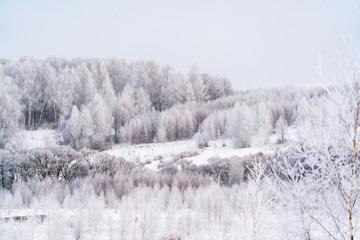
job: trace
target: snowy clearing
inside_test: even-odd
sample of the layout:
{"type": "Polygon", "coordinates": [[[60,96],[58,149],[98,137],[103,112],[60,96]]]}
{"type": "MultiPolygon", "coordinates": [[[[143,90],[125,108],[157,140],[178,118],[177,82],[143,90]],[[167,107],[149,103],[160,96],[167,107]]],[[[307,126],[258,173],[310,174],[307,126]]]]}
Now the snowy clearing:
{"type": "Polygon", "coordinates": [[[221,140],[210,142],[209,147],[197,148],[195,140],[189,140],[185,141],[181,141],[161,143],[157,143],[133,145],[114,145],[110,150],[104,151],[109,154],[117,157],[121,157],[128,161],[136,163],[144,163],[148,169],[157,170],[159,163],[171,161],[175,161],[180,158],[185,158],[193,163],[197,165],[208,163],[208,160],[215,157],[223,158],[238,157],[242,158],[260,153],[267,155],[273,154],[277,148],[269,145],[265,146],[248,148],[238,148],[236,149],[230,146],[227,146],[226,142],[221,140]]]}
{"type": "Polygon", "coordinates": [[[57,144],[56,132],[55,130],[47,129],[40,129],[31,131],[25,130],[21,130],[13,136],[12,143],[19,149],[25,149],[42,148],[54,146],[57,144]]]}
{"type": "MultiPolygon", "coordinates": [[[[116,157],[121,157],[127,161],[139,164],[140,163],[144,164],[146,168],[157,171],[159,163],[174,161],[178,159],[185,158],[193,163],[197,165],[208,163],[208,160],[215,157],[223,158],[238,157],[242,158],[255,155],[259,153],[266,155],[271,155],[277,150],[285,147],[281,145],[274,146],[272,145],[267,145],[263,146],[246,148],[235,148],[231,146],[231,140],[218,140],[209,142],[209,146],[202,148],[197,147],[196,141],[191,139],[191,140],[180,141],[160,143],[140,144],[136,145],[126,144],[114,145],[109,149],[103,152],[116,157]]],[[[40,129],[32,131],[21,130],[14,136],[13,141],[19,149],[24,149],[45,148],[55,146],[57,142],[56,130],[40,129]]]]}

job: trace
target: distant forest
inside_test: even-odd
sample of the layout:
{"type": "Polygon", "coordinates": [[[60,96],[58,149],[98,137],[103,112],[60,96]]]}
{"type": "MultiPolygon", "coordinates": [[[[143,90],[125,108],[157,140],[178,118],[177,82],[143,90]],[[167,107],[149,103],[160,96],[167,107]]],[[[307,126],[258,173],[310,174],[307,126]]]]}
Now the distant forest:
{"type": "Polygon", "coordinates": [[[267,144],[270,135],[278,134],[278,141],[283,141],[284,128],[292,124],[295,120],[299,105],[306,105],[307,100],[324,92],[320,88],[312,87],[248,90],[235,92],[227,78],[200,73],[194,65],[186,76],[168,66],[161,66],[153,61],[140,61],[133,63],[115,59],[75,59],[69,60],[53,57],[42,60],[24,57],[16,61],[0,59],[0,91],[2,98],[0,102],[0,146],[5,147],[14,133],[19,127],[31,130],[41,127],[58,129],[63,144],[69,145],[78,150],[85,147],[100,150],[111,144],[129,142],[133,144],[172,141],[195,137],[200,146],[206,146],[209,140],[224,138],[234,139],[234,146],[239,147],[267,144]]]}

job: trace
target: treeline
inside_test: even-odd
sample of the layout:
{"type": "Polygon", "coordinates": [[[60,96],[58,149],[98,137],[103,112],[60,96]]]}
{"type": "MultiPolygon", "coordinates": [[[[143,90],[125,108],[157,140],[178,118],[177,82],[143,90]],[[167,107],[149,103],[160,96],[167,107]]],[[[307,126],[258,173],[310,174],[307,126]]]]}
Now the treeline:
{"type": "Polygon", "coordinates": [[[206,146],[209,140],[225,138],[234,139],[234,147],[246,147],[267,144],[273,134],[279,142],[283,142],[286,128],[295,122],[299,104],[303,101],[321,95],[325,90],[315,87],[286,87],[274,89],[259,89],[234,92],[229,81],[223,77],[201,74],[194,66],[185,77],[167,65],[162,67],[153,61],[142,61],[131,63],[114,59],[79,59],[67,60],[59,58],[50,58],[43,60],[23,58],[18,61],[2,60],[0,66],[0,89],[2,97],[0,103],[0,147],[4,147],[18,127],[19,122],[24,128],[33,129],[40,126],[58,129],[63,143],[77,150],[84,148],[101,150],[114,143],[129,142],[133,144],[156,142],[163,142],[195,138],[200,146],[206,146]]]}
{"type": "Polygon", "coordinates": [[[226,99],[232,103],[227,107],[212,111],[204,120],[201,124],[195,137],[200,146],[206,146],[210,140],[221,139],[233,139],[233,147],[242,147],[260,146],[270,143],[284,143],[286,139],[286,134],[288,127],[292,126],[296,123],[298,118],[304,118],[301,114],[307,102],[324,94],[325,92],[323,87],[288,87],[268,89],[263,89],[242,91],[237,94],[226,99]]]}
{"type": "Polygon", "coordinates": [[[155,141],[160,142],[173,141],[181,139],[188,139],[194,137],[200,147],[207,146],[209,141],[217,139],[233,139],[234,147],[244,147],[257,146],[269,143],[271,135],[280,143],[285,141],[285,133],[287,128],[295,123],[298,116],[301,118],[301,113],[304,106],[307,101],[324,93],[323,88],[311,87],[312,88],[288,87],[287,88],[271,89],[263,89],[244,91],[238,92],[234,95],[209,102],[199,103],[189,103],[176,105],[162,112],[154,112],[141,115],[136,117],[121,129],[122,139],[135,144],[151,142],[155,141]]]}
{"type": "MultiPolygon", "coordinates": [[[[113,135],[120,140],[114,142],[128,142],[133,144],[172,141],[195,138],[200,147],[207,146],[209,141],[217,139],[233,139],[234,147],[242,147],[257,146],[269,143],[272,135],[280,143],[285,141],[285,133],[287,128],[295,123],[298,116],[300,116],[307,101],[324,93],[323,88],[313,87],[289,87],[276,89],[261,89],[238,92],[230,96],[206,102],[189,102],[182,104],[177,104],[163,111],[150,111],[129,117],[126,122],[122,122],[116,127],[112,127],[109,121],[105,121],[108,125],[101,125],[110,130],[99,133],[99,127],[95,127],[88,109],[78,110],[74,107],[70,118],[59,128],[64,138],[64,142],[78,149],[89,147],[96,149],[101,149],[105,147],[106,132],[111,130],[118,133],[113,135]],[[102,136],[96,140],[95,136],[102,136]]],[[[95,105],[92,109],[97,109],[99,105],[95,105]]],[[[110,112],[107,117],[110,118],[110,112]]]]}
{"type": "MultiPolygon", "coordinates": [[[[202,74],[194,67],[190,70],[188,76],[184,76],[171,67],[167,66],[162,66],[152,61],[140,61],[133,63],[127,63],[123,60],[111,59],[76,59],[68,60],[54,57],[43,60],[24,57],[17,61],[2,59],[0,65],[1,113],[0,119],[3,139],[8,138],[14,128],[15,123],[20,122],[26,129],[31,129],[46,125],[52,127],[57,127],[66,124],[66,120],[73,116],[72,122],[77,118],[76,114],[87,121],[88,132],[81,132],[82,137],[93,135],[92,146],[108,141],[112,138],[117,143],[123,140],[120,137],[120,129],[136,116],[152,112],[162,112],[174,105],[189,102],[204,102],[220,98],[232,94],[232,89],[229,80],[223,77],[202,74]],[[7,113],[11,112],[11,116],[7,113]]],[[[74,142],[73,146],[77,147],[74,142]]]]}

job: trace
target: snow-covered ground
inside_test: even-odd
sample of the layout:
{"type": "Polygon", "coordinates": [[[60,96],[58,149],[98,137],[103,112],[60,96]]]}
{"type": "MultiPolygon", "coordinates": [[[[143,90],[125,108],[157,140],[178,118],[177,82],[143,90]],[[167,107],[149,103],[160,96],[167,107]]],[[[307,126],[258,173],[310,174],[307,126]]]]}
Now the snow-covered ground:
{"type": "Polygon", "coordinates": [[[175,161],[180,158],[185,158],[193,163],[197,165],[208,163],[208,160],[215,157],[224,158],[229,158],[234,156],[243,158],[244,157],[261,153],[265,155],[272,154],[275,150],[274,146],[267,145],[259,147],[243,148],[233,148],[230,143],[222,140],[214,141],[210,142],[209,146],[204,148],[198,148],[194,140],[188,140],[184,141],[180,141],[163,143],[156,143],[133,145],[115,145],[110,149],[106,151],[109,154],[117,157],[121,157],[128,161],[139,163],[139,162],[144,163],[146,167],[153,170],[157,170],[159,164],[168,161],[175,161]]]}
{"type": "Polygon", "coordinates": [[[57,141],[56,132],[55,130],[47,129],[37,129],[39,130],[30,131],[26,130],[22,130],[15,134],[12,140],[12,144],[14,144],[17,148],[22,149],[42,148],[46,147],[50,147],[56,145],[57,141]]]}
{"type": "MultiPolygon", "coordinates": [[[[195,140],[188,140],[171,142],[142,144],[135,145],[125,144],[114,145],[105,152],[113,156],[125,158],[124,159],[131,162],[144,164],[148,169],[157,170],[160,163],[175,161],[178,159],[185,158],[193,163],[197,165],[208,163],[208,160],[215,157],[223,158],[238,157],[242,158],[260,153],[267,155],[274,153],[277,147],[278,148],[282,146],[265,145],[257,147],[243,148],[233,148],[230,140],[221,140],[211,141],[208,147],[201,148],[197,147],[195,140]]],[[[14,137],[12,142],[18,149],[24,149],[41,148],[55,146],[57,143],[57,135],[55,130],[43,129],[39,129],[34,131],[20,130],[14,137]]]]}

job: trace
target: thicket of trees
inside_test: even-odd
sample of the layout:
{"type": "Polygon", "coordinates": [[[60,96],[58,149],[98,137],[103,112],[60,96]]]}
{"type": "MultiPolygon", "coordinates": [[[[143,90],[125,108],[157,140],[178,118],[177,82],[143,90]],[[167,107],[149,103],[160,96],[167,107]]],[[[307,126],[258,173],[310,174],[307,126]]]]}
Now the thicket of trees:
{"type": "MultiPolygon", "coordinates": [[[[126,136],[136,142],[153,141],[154,138],[147,140],[143,139],[139,140],[139,136],[129,136],[130,132],[124,132],[125,128],[133,128],[137,125],[136,120],[130,123],[136,116],[163,112],[175,105],[190,102],[206,102],[232,94],[232,89],[229,80],[223,77],[200,74],[195,66],[189,71],[189,75],[185,77],[174,69],[168,66],[161,66],[152,61],[141,61],[130,63],[115,59],[79,59],[67,60],[55,57],[42,60],[24,57],[17,61],[1,59],[0,69],[1,99],[1,142],[3,146],[18,122],[28,129],[32,129],[41,126],[59,127],[64,134],[64,142],[78,149],[84,146],[99,149],[103,148],[106,142],[122,142],[126,136]]],[[[191,134],[187,133],[187,137],[191,134]]]]}
{"type": "MultiPolygon", "coordinates": [[[[21,182],[42,181],[49,179],[56,182],[61,182],[68,183],[80,179],[88,177],[108,176],[113,178],[118,175],[146,174],[151,173],[145,166],[144,162],[129,162],[120,157],[115,157],[103,152],[99,152],[94,150],[84,149],[77,151],[69,146],[56,146],[49,148],[24,149],[16,151],[0,150],[0,189],[6,189],[13,192],[13,186],[21,182]]],[[[251,162],[254,156],[250,156],[245,160],[238,157],[233,157],[228,159],[214,158],[210,159],[208,164],[197,165],[193,163],[188,158],[193,156],[194,152],[183,152],[173,160],[161,162],[158,167],[160,173],[154,178],[170,177],[172,178],[177,175],[186,175],[189,179],[199,176],[208,180],[227,186],[231,186],[245,181],[248,175],[248,171],[251,167],[251,162]]]]}
{"type": "Polygon", "coordinates": [[[55,146],[50,148],[34,149],[25,149],[14,152],[4,150],[0,150],[0,186],[4,189],[12,190],[13,184],[18,182],[41,181],[48,179],[61,182],[69,182],[79,178],[90,176],[94,177],[98,175],[104,175],[113,176],[118,173],[124,174],[134,172],[141,167],[132,163],[128,162],[121,158],[112,156],[108,154],[86,149],[82,149],[82,151],[77,151],[69,146],[55,146]]]}
{"type": "Polygon", "coordinates": [[[141,143],[173,141],[195,137],[200,146],[206,146],[208,141],[221,138],[233,138],[235,147],[246,147],[267,144],[274,133],[279,142],[283,142],[285,129],[294,123],[299,111],[298,106],[302,102],[322,94],[324,90],[316,87],[263,89],[234,92],[229,81],[223,77],[200,74],[195,66],[190,70],[187,78],[167,65],[163,67],[152,61],[142,61],[131,63],[114,59],[79,59],[67,60],[59,58],[50,58],[41,60],[23,57],[18,61],[2,60],[0,66],[1,101],[0,116],[0,147],[4,148],[10,137],[18,128],[18,124],[27,129],[33,129],[39,126],[57,128],[62,136],[63,143],[79,150],[85,147],[100,150],[113,143],[129,142],[135,144],[141,143]]]}
{"type": "Polygon", "coordinates": [[[320,87],[303,88],[299,88],[286,87],[288,88],[270,89],[265,89],[242,91],[235,95],[227,98],[216,101],[212,104],[221,103],[224,107],[216,109],[212,109],[201,123],[195,137],[198,142],[199,146],[206,146],[210,140],[229,138],[233,139],[234,147],[241,147],[260,146],[269,143],[271,135],[274,137],[277,143],[281,143],[285,141],[285,132],[288,127],[294,127],[296,122],[305,117],[300,114],[303,110],[302,102],[315,98],[324,94],[324,89],[320,87]]]}
{"type": "Polygon", "coordinates": [[[18,88],[14,84],[11,78],[0,74],[0,116],[0,149],[5,147],[6,143],[17,130],[18,128],[18,122],[21,116],[20,93],[18,88]]]}

